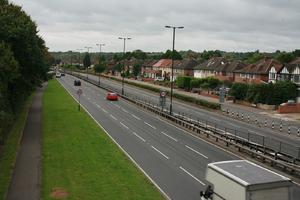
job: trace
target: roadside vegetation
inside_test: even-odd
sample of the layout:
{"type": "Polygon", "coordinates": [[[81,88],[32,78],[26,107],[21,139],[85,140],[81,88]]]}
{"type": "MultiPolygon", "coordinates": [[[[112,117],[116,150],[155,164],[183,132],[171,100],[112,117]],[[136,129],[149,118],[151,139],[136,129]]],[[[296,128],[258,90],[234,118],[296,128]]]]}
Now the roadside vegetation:
{"type": "Polygon", "coordinates": [[[53,80],[49,82],[43,98],[43,130],[42,159],[42,180],[41,195],[42,199],[51,199],[60,195],[64,195],[69,199],[105,199],[109,200],[118,199],[164,199],[158,191],[149,181],[99,127],[84,111],[78,111],[76,102],[67,93],[57,81],[53,80]]]}

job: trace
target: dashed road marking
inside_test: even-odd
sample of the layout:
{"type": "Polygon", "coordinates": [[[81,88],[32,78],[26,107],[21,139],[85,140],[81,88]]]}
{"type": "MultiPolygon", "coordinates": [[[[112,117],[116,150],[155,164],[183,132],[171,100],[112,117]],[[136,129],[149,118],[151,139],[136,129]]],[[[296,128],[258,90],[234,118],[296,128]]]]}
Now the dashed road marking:
{"type": "Polygon", "coordinates": [[[102,108],[102,111],[106,113],[108,113],[108,111],[102,108]]]}
{"type": "Polygon", "coordinates": [[[150,124],[146,122],[144,122],[145,124],[154,129],[156,129],[156,127],[155,127],[150,124]]]}
{"type": "Polygon", "coordinates": [[[138,133],[132,132],[134,135],[144,142],[146,141],[146,140],[137,134],[138,133]]]}
{"type": "Polygon", "coordinates": [[[205,186],[205,183],[204,183],[197,178],[185,169],[181,166],[179,168],[185,172],[187,174],[193,178],[198,182],[204,186],[205,186]]]}
{"type": "Polygon", "coordinates": [[[123,123],[121,121],[120,123],[124,128],[128,129],[130,128],[123,123]]]}
{"type": "Polygon", "coordinates": [[[192,148],[187,145],[184,146],[186,147],[192,151],[205,158],[208,159],[208,157],[201,153],[192,148]]]}
{"type": "Polygon", "coordinates": [[[151,149],[152,148],[160,154],[167,159],[169,159],[169,157],[164,154],[156,148],[155,147],[151,145],[151,149]]]}
{"type": "Polygon", "coordinates": [[[142,120],[140,118],[133,114],[132,115],[133,117],[138,120],[142,120]]]}
{"type": "Polygon", "coordinates": [[[162,134],[177,142],[178,142],[178,140],[171,136],[163,132],[161,132],[162,134]]]}
{"type": "Polygon", "coordinates": [[[117,120],[117,118],[110,114],[111,115],[109,116],[115,120],[117,120]]]}
{"type": "Polygon", "coordinates": [[[129,113],[126,109],[122,109],[123,112],[128,113],[129,113]]]}

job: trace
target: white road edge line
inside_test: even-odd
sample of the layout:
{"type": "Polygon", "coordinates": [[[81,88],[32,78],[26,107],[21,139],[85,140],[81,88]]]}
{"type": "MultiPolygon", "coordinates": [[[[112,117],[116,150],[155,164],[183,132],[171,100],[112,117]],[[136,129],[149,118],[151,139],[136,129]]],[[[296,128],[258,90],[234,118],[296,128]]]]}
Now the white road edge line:
{"type": "Polygon", "coordinates": [[[205,183],[204,183],[197,178],[185,169],[181,166],[179,168],[185,172],[187,174],[193,178],[198,182],[204,186],[205,186],[205,183]]]}
{"type": "Polygon", "coordinates": [[[169,157],[164,154],[156,148],[155,147],[151,145],[151,149],[152,148],[160,154],[167,159],[169,159],[169,157]]]}
{"type": "Polygon", "coordinates": [[[133,114],[132,115],[133,117],[138,120],[142,120],[140,118],[133,114]]]}
{"type": "Polygon", "coordinates": [[[126,112],[124,113],[129,113],[127,110],[122,108],[122,111],[126,112]]]}
{"type": "Polygon", "coordinates": [[[154,129],[156,129],[156,127],[155,127],[150,124],[146,122],[144,122],[145,124],[154,129]]]}
{"type": "Polygon", "coordinates": [[[178,140],[167,134],[162,131],[161,133],[173,140],[177,142],[178,142],[178,140]]]}
{"type": "Polygon", "coordinates": [[[138,133],[132,132],[134,135],[144,142],[146,142],[146,140],[137,134],[138,133]]]}
{"type": "MultiPolygon", "coordinates": [[[[129,153],[125,151],[126,150],[122,148],[121,145],[116,142],[116,141],[107,131],[92,115],[82,104],[82,107],[90,116],[96,123],[100,128],[104,130],[104,131],[110,138],[124,153],[138,168],[151,182],[155,185],[158,189],[166,198],[166,199],[171,200],[171,199],[161,188],[144,170],[142,168],[129,154],[129,153]]],[[[67,90],[63,84],[58,81],[65,89],[74,100],[78,103],[79,103],[77,99],[67,90]]]]}
{"type": "Polygon", "coordinates": [[[208,157],[201,153],[192,148],[187,145],[184,146],[186,147],[192,151],[205,158],[208,159],[208,157]]]}
{"type": "Polygon", "coordinates": [[[127,129],[129,129],[129,127],[124,124],[125,123],[120,122],[121,125],[127,129]]]}
{"type": "Polygon", "coordinates": [[[117,121],[117,118],[115,117],[111,114],[110,113],[110,117],[117,121]]]}

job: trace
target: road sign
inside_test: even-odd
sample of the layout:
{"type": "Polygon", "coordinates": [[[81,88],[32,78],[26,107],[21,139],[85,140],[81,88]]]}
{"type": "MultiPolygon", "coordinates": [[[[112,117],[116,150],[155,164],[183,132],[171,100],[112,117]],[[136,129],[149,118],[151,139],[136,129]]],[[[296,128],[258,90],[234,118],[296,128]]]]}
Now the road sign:
{"type": "Polygon", "coordinates": [[[77,92],[77,93],[79,96],[82,95],[83,91],[82,93],[82,89],[78,89],[77,92]]]}
{"type": "Polygon", "coordinates": [[[166,91],[160,91],[160,97],[166,97],[166,91]]]}

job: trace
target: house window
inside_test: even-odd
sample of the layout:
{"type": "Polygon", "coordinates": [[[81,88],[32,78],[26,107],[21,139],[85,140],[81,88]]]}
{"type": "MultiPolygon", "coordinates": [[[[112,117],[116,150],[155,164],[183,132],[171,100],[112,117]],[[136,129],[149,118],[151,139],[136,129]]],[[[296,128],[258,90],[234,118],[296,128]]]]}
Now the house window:
{"type": "Polygon", "coordinates": [[[294,77],[293,78],[295,83],[299,83],[300,81],[300,75],[294,75],[294,77]]]}
{"type": "Polygon", "coordinates": [[[269,79],[274,80],[276,79],[276,74],[274,73],[270,73],[269,79]]]}

